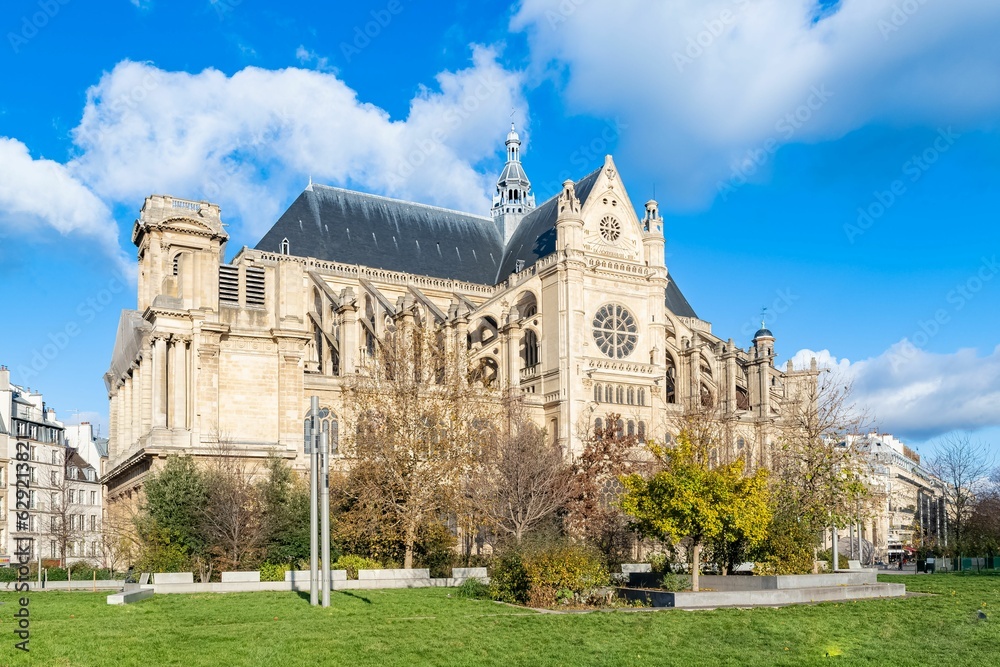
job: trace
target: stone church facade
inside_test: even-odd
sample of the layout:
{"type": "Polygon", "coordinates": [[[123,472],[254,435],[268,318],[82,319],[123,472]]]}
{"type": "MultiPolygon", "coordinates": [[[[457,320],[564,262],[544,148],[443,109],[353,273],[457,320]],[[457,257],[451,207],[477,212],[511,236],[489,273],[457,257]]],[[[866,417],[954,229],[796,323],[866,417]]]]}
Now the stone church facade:
{"type": "Polygon", "coordinates": [[[243,247],[231,262],[224,262],[227,237],[218,205],[158,195],[147,197],[133,231],[139,266],[137,309],[122,313],[111,365],[105,377],[110,401],[109,460],[105,480],[111,502],[138,491],[145,476],[171,454],[213,455],[221,438],[246,457],[265,457],[273,451],[304,469],[302,423],[312,394],[337,415],[342,383],[361,368],[388,327],[405,314],[436,326],[466,348],[484,376],[523,393],[533,417],[569,455],[580,451],[587,431],[608,413],[620,413],[622,430],[662,439],[686,407],[712,406],[732,428],[734,446],[757,462],[766,457],[774,422],[802,382],[815,382],[815,373],[775,369],[774,336],[762,326],[747,348],[716,335],[686,300],[665,263],[664,226],[655,200],[635,211],[612,157],[578,181],[565,181],[560,193],[537,206],[521,161],[519,137],[513,127],[506,140],[507,162],[497,184],[490,216],[480,216],[310,183],[254,248],[243,247]]]}

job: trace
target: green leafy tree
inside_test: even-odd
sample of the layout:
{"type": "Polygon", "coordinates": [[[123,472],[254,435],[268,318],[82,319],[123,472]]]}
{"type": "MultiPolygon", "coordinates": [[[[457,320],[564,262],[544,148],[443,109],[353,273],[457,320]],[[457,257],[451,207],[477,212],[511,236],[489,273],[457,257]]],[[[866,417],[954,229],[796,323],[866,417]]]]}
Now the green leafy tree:
{"type": "Polygon", "coordinates": [[[262,520],[263,530],[264,561],[276,564],[282,563],[293,564],[308,558],[310,546],[309,535],[309,492],[303,481],[296,477],[286,462],[276,456],[271,456],[266,463],[266,475],[260,483],[260,492],[263,516],[262,520]]]}
{"type": "Polygon", "coordinates": [[[139,531],[146,548],[166,548],[169,544],[171,555],[177,550],[187,557],[202,554],[206,548],[205,540],[200,528],[202,514],[208,495],[205,477],[191,457],[170,457],[162,470],[152,476],[145,484],[145,502],[143,514],[137,519],[139,531]]]}
{"type": "Polygon", "coordinates": [[[748,477],[744,476],[744,465],[742,460],[714,467],[710,465],[708,443],[694,441],[688,432],[682,431],[673,447],[651,446],[654,455],[662,462],[662,470],[647,478],[635,473],[623,478],[625,493],[621,501],[621,508],[633,518],[633,524],[642,534],[665,540],[690,539],[692,547],[692,590],[699,591],[699,574],[702,549],[707,542],[714,540],[725,542],[741,540],[751,547],[764,540],[771,517],[766,471],[760,470],[748,477]]]}

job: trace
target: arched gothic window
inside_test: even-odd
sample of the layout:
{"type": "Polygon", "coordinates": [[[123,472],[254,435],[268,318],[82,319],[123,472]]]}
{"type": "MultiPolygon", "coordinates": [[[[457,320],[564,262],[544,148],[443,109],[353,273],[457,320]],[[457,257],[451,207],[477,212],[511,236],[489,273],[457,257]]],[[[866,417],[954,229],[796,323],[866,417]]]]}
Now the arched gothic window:
{"type": "Polygon", "coordinates": [[[529,329],[525,332],[524,341],[524,368],[531,368],[535,366],[539,363],[539,344],[537,335],[533,330],[529,329]]]}

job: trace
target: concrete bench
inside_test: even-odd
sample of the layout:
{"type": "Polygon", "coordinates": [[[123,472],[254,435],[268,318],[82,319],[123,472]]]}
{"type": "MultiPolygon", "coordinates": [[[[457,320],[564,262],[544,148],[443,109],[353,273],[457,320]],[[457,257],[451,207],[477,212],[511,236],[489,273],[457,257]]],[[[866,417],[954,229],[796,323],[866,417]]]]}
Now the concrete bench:
{"type": "Polygon", "coordinates": [[[488,577],[487,567],[460,568],[454,567],[452,573],[452,578],[457,579],[466,579],[473,578],[483,580],[488,577]]]}
{"type": "Polygon", "coordinates": [[[422,569],[386,569],[368,570],[362,569],[358,571],[358,580],[397,580],[430,579],[429,569],[424,568],[422,569]]]}
{"type": "Polygon", "coordinates": [[[236,583],[259,582],[261,581],[261,576],[259,571],[237,571],[233,572],[221,572],[221,579],[222,583],[236,583]]]}
{"type": "Polygon", "coordinates": [[[625,563],[621,565],[622,574],[641,573],[648,573],[652,572],[651,564],[647,563],[625,563]]]}
{"type": "Polygon", "coordinates": [[[153,589],[143,588],[145,589],[134,590],[112,594],[107,596],[107,604],[112,605],[122,605],[136,602],[153,597],[154,593],[153,589]]]}
{"type": "Polygon", "coordinates": [[[193,572],[181,572],[177,573],[154,573],[153,578],[154,584],[190,584],[194,583],[194,579],[193,572]]]}

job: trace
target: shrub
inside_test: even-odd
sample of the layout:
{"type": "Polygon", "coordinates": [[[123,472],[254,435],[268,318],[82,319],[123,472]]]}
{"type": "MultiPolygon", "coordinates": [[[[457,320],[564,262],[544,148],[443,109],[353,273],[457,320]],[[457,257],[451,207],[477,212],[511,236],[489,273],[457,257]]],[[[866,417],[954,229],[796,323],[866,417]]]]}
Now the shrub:
{"type": "Polygon", "coordinates": [[[530,583],[529,603],[533,606],[551,606],[557,602],[562,604],[583,603],[594,593],[595,589],[606,586],[610,583],[610,576],[600,553],[592,549],[578,545],[564,544],[546,547],[530,554],[525,561],[525,565],[530,583]]]}
{"type": "Polygon", "coordinates": [[[439,523],[431,523],[421,528],[415,548],[416,552],[416,559],[420,566],[429,568],[431,577],[450,577],[453,564],[456,558],[454,548],[457,543],[457,539],[446,525],[439,523]]]}
{"type": "Polygon", "coordinates": [[[529,576],[520,552],[516,551],[509,551],[500,556],[493,559],[493,567],[491,573],[490,594],[493,599],[513,604],[527,604],[531,586],[529,576]]]}
{"type": "MultiPolygon", "coordinates": [[[[818,560],[825,561],[828,565],[832,565],[832,549],[828,549],[818,553],[818,560]]],[[[849,565],[848,558],[845,554],[839,552],[838,557],[839,566],[835,569],[848,569],[849,565]]]]}
{"type": "Polygon", "coordinates": [[[358,579],[358,570],[363,569],[378,569],[382,566],[376,561],[366,557],[354,555],[343,555],[332,563],[331,569],[341,569],[346,570],[348,579],[358,579]]]}
{"type": "Polygon", "coordinates": [[[681,575],[667,572],[663,574],[660,580],[659,585],[661,589],[670,592],[680,592],[690,590],[692,586],[691,577],[687,575],[681,575]]]}
{"type": "Polygon", "coordinates": [[[601,554],[596,550],[578,545],[566,544],[556,544],[509,552],[496,559],[491,577],[491,594],[494,599],[517,604],[528,604],[532,606],[549,607],[558,604],[586,604],[598,589],[610,584],[610,577],[601,554]]]}
{"type": "Polygon", "coordinates": [[[473,599],[489,599],[491,596],[491,587],[476,579],[471,578],[465,580],[457,589],[457,596],[462,598],[473,599]]]}
{"type": "Polygon", "coordinates": [[[285,580],[285,573],[289,571],[290,567],[287,563],[263,563],[260,567],[260,577],[261,581],[272,582],[279,582],[285,580]]]}
{"type": "Polygon", "coordinates": [[[17,567],[0,567],[0,582],[14,582],[17,578],[18,571],[17,567]]]}

